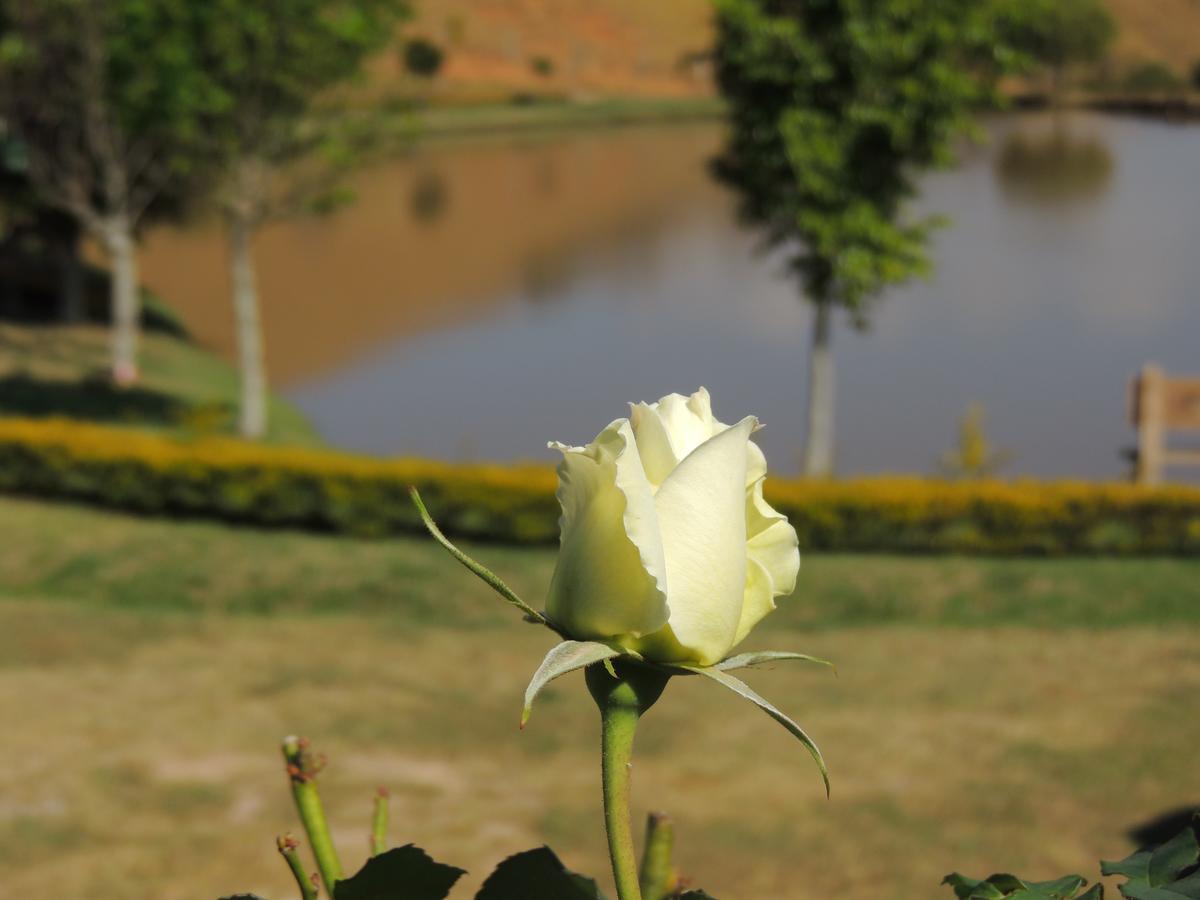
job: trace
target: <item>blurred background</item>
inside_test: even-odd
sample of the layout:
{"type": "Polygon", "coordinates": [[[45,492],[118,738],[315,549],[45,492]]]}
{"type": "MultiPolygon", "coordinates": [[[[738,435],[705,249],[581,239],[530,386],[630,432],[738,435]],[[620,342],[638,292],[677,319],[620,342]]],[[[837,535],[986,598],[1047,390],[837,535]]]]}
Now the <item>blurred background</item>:
{"type": "Polygon", "coordinates": [[[1197,0],[991,0],[985,3],[762,0],[0,0],[0,707],[8,724],[0,786],[0,897],[212,897],[241,890],[290,895],[271,841],[294,825],[274,742],[302,731],[330,754],[326,795],[338,838],[364,852],[372,786],[393,789],[394,837],[471,868],[462,895],[502,856],[548,841],[576,870],[605,873],[592,719],[578,684],[558,685],[524,734],[516,733],[517,697],[544,647],[413,529],[402,486],[430,484],[432,512],[532,600],[545,594],[555,541],[551,439],[582,445],[631,402],[708,387],[719,418],[761,417],[760,442],[802,528],[802,583],[754,640],[836,658],[842,677],[765,672],[763,685],[820,740],[834,774],[832,802],[785,737],[734,702],[687,685],[645,725],[636,801],[675,814],[681,868],[718,897],[929,898],[947,871],[1095,874],[1093,859],[1124,857],[1147,825],[1200,802],[1191,701],[1200,682],[1200,26],[1197,0]]]}

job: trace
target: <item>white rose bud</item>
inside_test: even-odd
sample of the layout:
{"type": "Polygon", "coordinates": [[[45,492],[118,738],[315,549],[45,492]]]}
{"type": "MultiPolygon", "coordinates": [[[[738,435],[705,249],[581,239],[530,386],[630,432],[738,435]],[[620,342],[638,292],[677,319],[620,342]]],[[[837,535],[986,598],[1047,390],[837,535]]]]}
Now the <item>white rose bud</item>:
{"type": "Polygon", "coordinates": [[[792,592],[800,565],[796,530],[762,499],[766,465],[762,452],[750,439],[759,422],[751,415],[731,427],[714,420],[708,393],[702,388],[689,398],[674,393],[652,404],[632,404],[630,418],[616,420],[585,448],[550,444],[563,453],[559,477],[561,547],[547,602],[547,614],[556,625],[575,639],[615,643],[656,662],[713,665],[723,659],[775,605],[774,598],[792,592]]]}

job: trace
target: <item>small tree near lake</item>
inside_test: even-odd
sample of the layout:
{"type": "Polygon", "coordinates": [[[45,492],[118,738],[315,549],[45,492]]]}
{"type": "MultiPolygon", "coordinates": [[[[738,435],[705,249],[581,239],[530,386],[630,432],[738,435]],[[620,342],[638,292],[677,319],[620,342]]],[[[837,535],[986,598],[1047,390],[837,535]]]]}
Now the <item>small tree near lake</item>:
{"type": "Polygon", "coordinates": [[[112,376],[120,385],[137,379],[137,343],[140,308],[136,243],[138,229],[153,206],[180,199],[194,166],[202,132],[199,122],[216,97],[195,59],[195,5],[181,0],[5,0],[0,3],[0,111],[11,137],[22,146],[27,162],[27,175],[42,201],[69,213],[105,250],[111,265],[112,376]]]}
{"type": "Polygon", "coordinates": [[[403,0],[271,0],[265,3],[246,3],[241,0],[208,0],[205,6],[204,63],[222,97],[221,109],[209,125],[219,171],[217,199],[228,226],[230,271],[241,383],[239,427],[244,437],[257,438],[265,434],[268,422],[268,390],[258,288],[252,250],[253,235],[265,221],[316,206],[329,206],[341,197],[340,181],[369,127],[361,128],[322,100],[330,89],[356,78],[369,55],[387,45],[408,8],[403,0]]]}
{"type": "Polygon", "coordinates": [[[927,248],[935,218],[915,219],[907,207],[916,192],[914,178],[922,170],[950,162],[954,140],[971,128],[973,112],[992,97],[996,76],[1016,60],[998,38],[1002,9],[998,4],[963,0],[716,0],[718,33],[715,53],[717,81],[729,105],[731,132],[715,166],[716,175],[739,191],[743,218],[760,229],[768,245],[788,249],[788,263],[815,311],[809,367],[805,474],[826,477],[834,470],[834,375],[831,344],[835,310],[843,309],[858,328],[868,325],[872,301],[886,288],[929,271],[927,248]]]}
{"type": "Polygon", "coordinates": [[[1103,0],[1023,0],[1011,4],[1005,25],[1008,39],[1036,63],[1050,70],[1055,94],[1062,90],[1067,71],[1073,67],[1101,63],[1109,53],[1117,33],[1116,21],[1103,0]]]}

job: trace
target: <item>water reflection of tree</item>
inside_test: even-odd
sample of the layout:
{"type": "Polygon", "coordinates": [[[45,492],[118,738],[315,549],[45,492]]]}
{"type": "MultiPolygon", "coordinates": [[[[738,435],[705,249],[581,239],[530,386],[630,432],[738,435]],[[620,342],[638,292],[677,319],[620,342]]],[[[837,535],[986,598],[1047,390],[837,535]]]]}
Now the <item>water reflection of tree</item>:
{"type": "Polygon", "coordinates": [[[1071,133],[1064,120],[1056,117],[1053,127],[1048,132],[1035,134],[1017,131],[1009,135],[996,159],[995,166],[996,175],[1007,196],[1021,202],[1037,205],[1057,206],[1093,200],[1103,195],[1109,185],[1115,165],[1113,157],[1107,145],[1095,135],[1076,135],[1071,133]]]}
{"type": "Polygon", "coordinates": [[[445,177],[439,172],[428,170],[417,176],[413,185],[410,202],[411,211],[415,221],[424,225],[434,224],[445,213],[449,200],[449,190],[445,177]]]}

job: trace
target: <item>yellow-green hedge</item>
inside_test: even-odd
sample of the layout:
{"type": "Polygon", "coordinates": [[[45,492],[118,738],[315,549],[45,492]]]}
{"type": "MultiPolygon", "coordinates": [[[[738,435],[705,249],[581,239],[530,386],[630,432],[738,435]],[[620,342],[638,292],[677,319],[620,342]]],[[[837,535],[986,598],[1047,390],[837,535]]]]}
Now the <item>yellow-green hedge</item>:
{"type": "MultiPolygon", "coordinates": [[[[460,536],[525,543],[553,542],[558,534],[554,472],[549,466],[452,465],[420,460],[378,460],[338,453],[266,446],[213,437],[189,440],[68,421],[0,419],[0,491],[74,500],[147,514],[206,517],[267,527],[281,526],[375,535],[420,530],[406,486],[416,484],[446,532],[460,536]]],[[[768,480],[768,499],[793,521],[804,549],[910,552],[1200,554],[1200,489],[1183,487],[1151,489],[1121,484],[1002,482],[952,483],[910,477],[820,482],[768,480]]]]}

